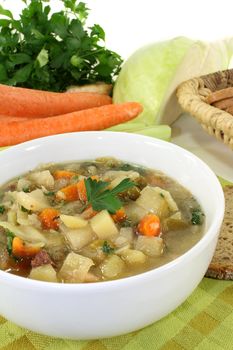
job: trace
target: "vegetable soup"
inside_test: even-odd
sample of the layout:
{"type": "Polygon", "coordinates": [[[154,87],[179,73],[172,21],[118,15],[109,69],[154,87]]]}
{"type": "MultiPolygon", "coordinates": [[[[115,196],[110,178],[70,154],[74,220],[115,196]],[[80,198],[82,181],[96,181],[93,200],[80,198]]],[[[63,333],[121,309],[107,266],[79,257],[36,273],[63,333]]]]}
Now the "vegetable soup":
{"type": "Polygon", "coordinates": [[[204,221],[204,214],[199,204],[189,191],[172,179],[159,171],[142,167],[112,158],[105,157],[90,161],[74,162],[43,165],[32,171],[8,182],[0,188],[0,269],[15,274],[36,280],[66,283],[83,283],[104,281],[127,277],[153,269],[166,263],[183,254],[200,240],[203,233],[204,221]]]}

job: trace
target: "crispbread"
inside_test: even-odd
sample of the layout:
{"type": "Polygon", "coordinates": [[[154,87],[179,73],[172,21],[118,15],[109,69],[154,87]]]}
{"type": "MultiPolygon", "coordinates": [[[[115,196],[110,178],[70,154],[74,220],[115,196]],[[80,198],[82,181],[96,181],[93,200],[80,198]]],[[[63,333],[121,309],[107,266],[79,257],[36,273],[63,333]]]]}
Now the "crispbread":
{"type": "Polygon", "coordinates": [[[227,88],[215,91],[211,93],[207,96],[206,102],[210,104],[224,99],[233,97],[233,87],[229,87],[227,88]]]}
{"type": "Polygon", "coordinates": [[[214,106],[220,109],[225,110],[228,108],[232,107],[233,105],[233,97],[229,98],[228,98],[221,100],[218,101],[213,103],[214,106]]]}
{"type": "Polygon", "coordinates": [[[223,222],[215,253],[207,271],[205,276],[214,278],[218,279],[233,280],[233,186],[224,186],[225,204],[225,213],[223,222]]]}
{"type": "Polygon", "coordinates": [[[233,106],[229,107],[226,109],[226,113],[227,112],[231,114],[233,114],[233,106]]]}

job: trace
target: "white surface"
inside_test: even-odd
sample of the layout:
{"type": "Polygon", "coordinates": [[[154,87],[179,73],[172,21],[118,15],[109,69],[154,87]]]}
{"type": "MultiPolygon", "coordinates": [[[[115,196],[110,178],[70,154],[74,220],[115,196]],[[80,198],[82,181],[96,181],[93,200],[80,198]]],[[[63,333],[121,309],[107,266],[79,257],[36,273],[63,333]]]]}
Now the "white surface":
{"type": "MultiPolygon", "coordinates": [[[[215,40],[232,35],[232,24],[233,2],[228,0],[221,0],[221,13],[219,2],[211,0],[196,0],[194,1],[180,0],[90,0],[84,0],[90,9],[89,24],[98,23],[103,27],[106,33],[106,41],[108,46],[121,54],[125,58],[136,49],[141,46],[154,41],[162,40],[182,35],[198,39],[215,40]]],[[[16,14],[24,5],[21,0],[0,0],[0,4],[4,4],[16,14]]],[[[61,8],[61,0],[50,0],[53,9],[57,10],[61,8]]]]}
{"type": "Polygon", "coordinates": [[[123,160],[162,170],[188,188],[199,201],[205,213],[206,221],[205,233],[201,240],[191,249],[186,253],[172,262],[153,270],[139,275],[114,281],[85,284],[66,284],[50,283],[35,281],[0,271],[0,314],[17,324],[35,331],[53,336],[81,339],[86,339],[115,336],[141,328],[161,318],[171,312],[187,298],[202,279],[212,257],[215,248],[224,210],[224,199],[222,189],[214,173],[200,160],[190,153],[170,143],[142,136],[130,134],[102,132],[90,132],[60,135],[39,139],[10,148],[0,153],[1,170],[0,175],[0,183],[27,171],[42,162],[53,162],[78,159],[92,159],[97,157],[111,155],[123,160]]]}
{"type": "Polygon", "coordinates": [[[200,125],[194,118],[187,114],[183,114],[173,125],[172,130],[172,142],[190,151],[199,157],[209,165],[216,174],[220,176],[229,181],[233,182],[233,151],[225,145],[216,139],[212,136],[208,135],[200,125]]]}
{"type": "MultiPolygon", "coordinates": [[[[125,59],[135,50],[141,46],[151,42],[168,39],[173,37],[182,35],[197,39],[206,40],[216,40],[225,38],[233,35],[232,26],[233,1],[225,0],[221,0],[221,7],[218,1],[208,0],[197,0],[193,1],[181,0],[163,0],[159,1],[155,0],[85,0],[91,10],[88,23],[91,25],[97,23],[103,27],[106,33],[106,42],[107,46],[121,54],[125,59]]],[[[190,150],[198,155],[208,163],[217,174],[233,182],[233,172],[231,172],[233,157],[227,147],[210,137],[189,119],[182,118],[174,125],[182,130],[182,135],[174,137],[174,142],[190,150]]],[[[22,1],[18,0],[0,0],[0,3],[12,10],[16,16],[19,12],[24,5],[22,1]]],[[[57,11],[61,6],[61,1],[57,0],[50,0],[53,9],[57,11]]]]}

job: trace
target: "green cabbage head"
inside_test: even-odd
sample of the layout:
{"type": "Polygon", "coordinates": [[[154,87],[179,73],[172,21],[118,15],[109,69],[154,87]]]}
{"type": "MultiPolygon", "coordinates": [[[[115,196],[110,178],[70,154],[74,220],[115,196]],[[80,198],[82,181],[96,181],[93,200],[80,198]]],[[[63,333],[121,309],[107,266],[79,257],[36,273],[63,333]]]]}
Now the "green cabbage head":
{"type": "Polygon", "coordinates": [[[136,123],[140,122],[148,126],[158,124],[172,124],[181,113],[175,94],[177,86],[182,82],[191,78],[221,70],[228,68],[232,53],[232,40],[209,43],[193,40],[183,37],[178,37],[171,40],[156,43],[143,47],[138,50],[124,63],[114,87],[113,96],[114,103],[120,103],[128,101],[136,101],[141,103],[145,110],[136,118],[131,123],[136,123]]]}

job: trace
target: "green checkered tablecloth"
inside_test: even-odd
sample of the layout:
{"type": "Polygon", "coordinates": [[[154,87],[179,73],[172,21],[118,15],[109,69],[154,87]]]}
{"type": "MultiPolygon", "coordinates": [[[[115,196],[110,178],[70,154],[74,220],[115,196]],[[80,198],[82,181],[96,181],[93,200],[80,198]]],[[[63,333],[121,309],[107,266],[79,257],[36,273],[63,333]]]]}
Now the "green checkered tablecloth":
{"type": "Polygon", "coordinates": [[[17,326],[1,317],[0,320],[0,350],[73,350],[145,350],[152,350],[156,349],[167,350],[190,350],[194,349],[203,350],[218,350],[222,349],[233,350],[233,282],[215,280],[204,278],[190,297],[178,308],[171,314],[159,321],[139,331],[125,335],[106,339],[86,341],[79,341],[58,339],[37,334],[17,326]]]}
{"type": "MultiPolygon", "coordinates": [[[[86,341],[79,341],[59,339],[37,334],[22,328],[8,321],[0,316],[0,350],[91,350],[180,350],[218,350],[222,349],[229,350],[233,350],[233,282],[229,281],[222,281],[204,278],[197,288],[192,294],[180,307],[163,319],[141,330],[122,336],[106,339],[86,341]]],[[[220,179],[223,185],[229,184],[222,179],[220,179]]]]}

